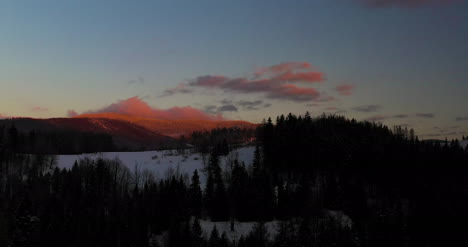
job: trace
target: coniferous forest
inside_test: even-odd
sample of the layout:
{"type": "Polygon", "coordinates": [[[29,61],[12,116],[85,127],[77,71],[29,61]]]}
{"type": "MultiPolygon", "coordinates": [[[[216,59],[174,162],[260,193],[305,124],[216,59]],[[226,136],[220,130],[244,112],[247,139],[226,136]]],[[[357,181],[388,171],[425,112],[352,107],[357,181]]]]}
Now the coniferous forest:
{"type": "Polygon", "coordinates": [[[54,155],[44,153],[38,140],[48,143],[48,149],[66,147],[58,142],[69,144],[80,139],[80,151],[106,151],[112,149],[112,139],[91,135],[83,137],[73,134],[56,137],[46,134],[30,135],[18,133],[13,125],[0,127],[0,246],[71,246],[204,246],[209,247],[226,246],[272,246],[449,246],[458,242],[467,242],[465,234],[468,220],[468,150],[462,148],[456,140],[442,142],[419,140],[414,131],[398,127],[390,128],[379,123],[357,121],[339,116],[326,116],[312,117],[307,113],[301,116],[289,115],[267,120],[256,129],[254,160],[249,165],[234,159],[226,172],[220,167],[220,156],[227,154],[235,142],[250,140],[253,133],[246,130],[217,130],[210,133],[196,133],[186,140],[195,150],[209,153],[205,168],[187,176],[179,175],[161,177],[128,169],[119,160],[91,159],[76,160],[72,169],[58,169],[54,155]],[[207,233],[202,230],[201,221],[232,222],[256,222],[251,232],[234,241],[216,228],[207,233]],[[267,222],[277,222],[275,235],[268,230],[267,222]],[[207,175],[206,184],[202,185],[200,178],[201,172],[207,175]]]}

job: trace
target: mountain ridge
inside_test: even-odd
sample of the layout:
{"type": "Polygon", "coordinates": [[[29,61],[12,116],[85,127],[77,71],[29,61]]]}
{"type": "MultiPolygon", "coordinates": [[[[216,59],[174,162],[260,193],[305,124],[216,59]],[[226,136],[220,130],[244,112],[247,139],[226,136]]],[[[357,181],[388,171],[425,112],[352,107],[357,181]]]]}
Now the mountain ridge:
{"type": "Polygon", "coordinates": [[[92,113],[90,114],[84,114],[73,117],[75,119],[83,118],[96,119],[111,119],[129,122],[146,128],[157,133],[174,138],[178,138],[183,135],[185,136],[189,135],[195,131],[208,131],[217,128],[230,128],[234,127],[245,128],[255,128],[259,125],[245,121],[239,120],[217,120],[195,119],[175,119],[171,120],[137,116],[117,113],[92,113]]]}

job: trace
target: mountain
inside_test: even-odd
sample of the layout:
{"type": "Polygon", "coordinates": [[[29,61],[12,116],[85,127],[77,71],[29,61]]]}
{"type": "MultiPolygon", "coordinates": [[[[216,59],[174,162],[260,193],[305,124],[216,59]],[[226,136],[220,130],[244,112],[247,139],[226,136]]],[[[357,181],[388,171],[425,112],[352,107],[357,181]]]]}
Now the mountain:
{"type": "MultiPolygon", "coordinates": [[[[27,134],[32,131],[48,133],[59,133],[70,132],[77,133],[106,134],[111,136],[116,147],[120,150],[145,150],[163,148],[175,148],[180,142],[176,139],[183,135],[188,136],[195,131],[200,131],[209,130],[217,128],[229,128],[233,127],[246,128],[254,128],[258,125],[243,121],[222,121],[191,119],[171,120],[165,120],[112,113],[98,113],[81,115],[71,118],[53,118],[47,119],[17,118],[0,120],[0,127],[4,126],[8,127],[14,124],[19,131],[27,134]]],[[[62,141],[69,143],[72,139],[62,141]]],[[[59,135],[66,139],[64,134],[59,135]]]]}
{"type": "Polygon", "coordinates": [[[19,132],[27,133],[31,131],[50,133],[57,133],[72,132],[98,134],[106,134],[111,136],[115,145],[120,149],[152,149],[164,147],[173,147],[179,142],[173,138],[159,134],[144,127],[130,122],[116,119],[94,118],[58,118],[44,119],[22,118],[15,118],[0,121],[0,125],[8,127],[13,125],[17,128],[19,132]]]}
{"type": "Polygon", "coordinates": [[[74,117],[73,119],[103,119],[125,121],[145,128],[156,133],[170,137],[177,138],[183,135],[187,136],[196,131],[210,130],[217,128],[230,128],[234,127],[245,128],[256,128],[257,124],[244,121],[218,121],[212,120],[190,119],[181,119],[171,120],[159,119],[112,113],[96,113],[92,114],[85,114],[74,117]]]}

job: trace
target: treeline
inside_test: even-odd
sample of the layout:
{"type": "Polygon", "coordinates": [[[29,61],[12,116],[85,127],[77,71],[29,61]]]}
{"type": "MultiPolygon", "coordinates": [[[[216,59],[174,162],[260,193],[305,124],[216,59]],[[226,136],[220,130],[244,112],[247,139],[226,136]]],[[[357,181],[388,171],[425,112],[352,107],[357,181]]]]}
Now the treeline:
{"type": "Polygon", "coordinates": [[[197,225],[198,219],[208,219],[214,221],[267,221],[277,218],[289,219],[292,225],[300,224],[302,230],[292,228],[274,237],[285,238],[310,237],[310,230],[316,234],[314,241],[325,241],[333,234],[335,241],[350,239],[352,231],[328,217],[317,215],[318,222],[302,216],[308,210],[304,194],[305,188],[290,191],[288,201],[275,195],[275,188],[260,168],[258,155],[251,170],[236,161],[231,162],[232,168],[226,172],[221,170],[218,155],[211,154],[206,170],[207,177],[206,186],[201,184],[199,174],[196,170],[189,181],[181,175],[174,175],[169,178],[157,179],[150,173],[137,170],[131,171],[123,166],[118,160],[93,160],[85,159],[75,163],[70,170],[54,168],[55,162],[52,156],[30,156],[4,153],[1,157],[0,202],[0,245],[5,246],[244,246],[273,245],[276,241],[269,239],[263,224],[259,224],[254,232],[236,241],[231,241],[216,230],[203,234],[197,225]],[[285,207],[292,207],[288,218],[284,212],[285,207]],[[27,162],[27,157],[41,157],[27,162]],[[296,207],[302,210],[295,211],[296,207]]]}
{"type": "Polygon", "coordinates": [[[309,114],[298,116],[290,115],[277,117],[276,122],[268,119],[259,131],[259,141],[263,147],[265,169],[272,175],[274,184],[297,183],[303,180],[310,184],[309,190],[306,194],[312,195],[309,209],[332,209],[342,211],[353,219],[355,230],[361,246],[442,246],[450,240],[465,240],[461,230],[468,217],[467,209],[468,203],[468,150],[460,147],[458,140],[445,141],[445,143],[420,141],[413,131],[397,127],[391,129],[379,123],[362,122],[338,116],[323,116],[312,119],[309,114]]]}
{"type": "Polygon", "coordinates": [[[234,127],[232,128],[219,128],[213,129],[209,131],[196,131],[192,133],[190,137],[186,140],[183,137],[182,141],[186,141],[194,146],[196,151],[204,153],[209,153],[213,151],[219,154],[223,155],[229,152],[231,146],[233,146],[250,142],[254,139],[256,134],[256,130],[252,128],[238,128],[234,127]]]}
{"type": "Polygon", "coordinates": [[[0,144],[3,148],[15,153],[42,154],[72,154],[98,152],[115,151],[116,149],[111,135],[104,134],[66,130],[46,131],[35,130],[25,131],[21,131],[14,125],[10,125],[8,126],[0,126],[0,144]]]}

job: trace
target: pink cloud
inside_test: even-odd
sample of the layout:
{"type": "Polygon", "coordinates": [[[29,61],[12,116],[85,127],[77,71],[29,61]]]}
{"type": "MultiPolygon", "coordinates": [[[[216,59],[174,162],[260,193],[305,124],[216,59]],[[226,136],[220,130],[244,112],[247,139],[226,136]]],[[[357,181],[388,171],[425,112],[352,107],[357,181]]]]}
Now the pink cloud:
{"type": "Polygon", "coordinates": [[[295,70],[308,70],[312,69],[312,67],[310,63],[304,62],[286,62],[288,63],[283,63],[276,65],[275,65],[268,67],[263,67],[259,69],[253,74],[257,77],[259,77],[263,76],[268,73],[277,74],[288,72],[295,70]]]}
{"type": "Polygon", "coordinates": [[[341,84],[343,85],[338,85],[335,89],[340,95],[347,96],[352,95],[352,91],[355,87],[355,86],[347,84],[341,84]]]}
{"type": "Polygon", "coordinates": [[[180,84],[175,88],[165,90],[166,94],[172,94],[180,92],[180,88],[185,88],[190,87],[194,88],[198,87],[205,88],[218,89],[231,92],[240,93],[265,93],[267,98],[295,101],[304,101],[323,100],[320,94],[316,89],[308,87],[300,87],[292,84],[295,83],[319,83],[325,80],[323,72],[313,71],[311,64],[304,62],[290,62],[259,69],[255,72],[249,77],[230,78],[225,76],[219,76],[207,75],[198,77],[184,84],[180,84]]]}
{"type": "Polygon", "coordinates": [[[30,111],[35,112],[47,112],[48,110],[48,108],[46,108],[37,106],[30,109],[32,110],[30,111]]]}
{"type": "Polygon", "coordinates": [[[267,96],[268,98],[279,99],[286,99],[294,101],[310,101],[314,100],[319,99],[320,95],[320,94],[316,89],[310,88],[304,88],[298,87],[292,84],[286,84],[272,90],[267,96]]]}
{"type": "Polygon", "coordinates": [[[434,5],[451,4],[456,2],[460,2],[462,0],[356,0],[361,2],[370,7],[381,7],[379,8],[388,7],[393,7],[412,8],[421,7],[427,5],[434,5]]]}
{"type": "MultiPolygon", "coordinates": [[[[215,120],[223,120],[223,117],[220,115],[210,115],[200,110],[193,108],[189,106],[183,107],[174,107],[167,109],[162,109],[154,108],[150,106],[138,97],[137,96],[124,100],[120,100],[117,102],[98,110],[85,112],[88,113],[115,113],[135,116],[152,118],[159,119],[192,119],[215,120]]],[[[69,115],[75,113],[73,110],[69,111],[69,115]]]]}

